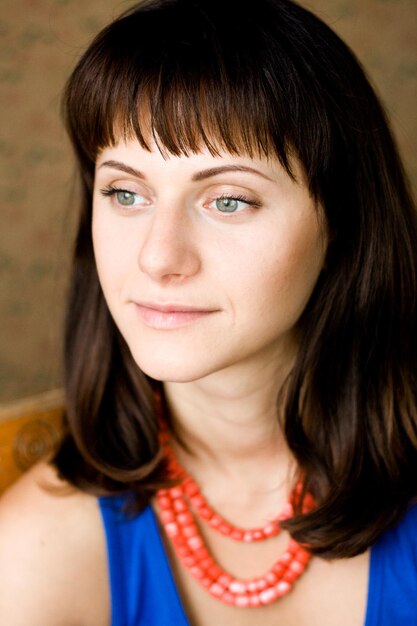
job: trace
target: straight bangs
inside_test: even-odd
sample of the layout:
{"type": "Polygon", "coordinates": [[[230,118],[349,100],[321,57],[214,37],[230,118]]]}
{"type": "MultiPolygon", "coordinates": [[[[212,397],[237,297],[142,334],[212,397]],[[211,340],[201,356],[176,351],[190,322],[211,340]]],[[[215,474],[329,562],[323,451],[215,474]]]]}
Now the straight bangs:
{"type": "MultiPolygon", "coordinates": [[[[307,92],[301,97],[292,93],[298,80],[294,79],[291,60],[283,49],[274,57],[275,72],[271,72],[271,48],[277,46],[277,40],[269,41],[260,24],[253,24],[248,9],[229,15],[222,6],[223,17],[214,25],[204,12],[204,2],[195,3],[185,0],[176,4],[152,2],[126,14],[99,34],[76,67],[67,86],[65,101],[67,124],[71,138],[84,166],[92,166],[101,150],[121,140],[137,139],[143,148],[150,150],[155,144],[164,156],[197,153],[206,147],[213,156],[222,151],[253,156],[276,156],[289,174],[291,156],[298,156],[297,113],[293,100],[308,99],[307,92]]],[[[216,10],[216,2],[210,9],[211,14],[216,10]]]]}

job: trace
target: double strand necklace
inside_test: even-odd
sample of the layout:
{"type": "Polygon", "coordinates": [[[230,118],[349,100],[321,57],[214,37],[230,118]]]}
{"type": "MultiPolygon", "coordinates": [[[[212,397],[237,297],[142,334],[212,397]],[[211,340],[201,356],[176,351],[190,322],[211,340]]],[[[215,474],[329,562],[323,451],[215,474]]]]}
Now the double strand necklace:
{"type": "MultiPolygon", "coordinates": [[[[297,483],[287,503],[278,517],[262,526],[254,529],[243,529],[232,524],[212,509],[202,494],[198,484],[178,465],[167,445],[170,475],[179,481],[178,485],[157,491],[156,498],[162,524],[178,559],[194,578],[210,595],[226,604],[241,607],[257,607],[272,603],[290,592],[295,582],[304,572],[311,558],[311,553],[291,538],[285,551],[264,575],[248,579],[236,578],[222,568],[211,555],[202,537],[196,522],[196,518],[224,536],[236,541],[247,543],[267,540],[275,536],[281,531],[280,522],[293,516],[294,507],[302,492],[302,483],[297,483]]],[[[314,507],[314,499],[307,493],[303,500],[302,513],[309,513],[314,507]]]]}

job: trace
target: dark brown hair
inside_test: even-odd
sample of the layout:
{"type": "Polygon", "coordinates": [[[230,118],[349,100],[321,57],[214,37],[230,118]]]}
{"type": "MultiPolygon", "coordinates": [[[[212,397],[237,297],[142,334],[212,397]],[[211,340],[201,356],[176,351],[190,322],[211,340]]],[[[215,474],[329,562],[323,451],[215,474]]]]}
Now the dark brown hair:
{"type": "Polygon", "coordinates": [[[136,6],[102,31],[85,52],[70,78],[64,98],[67,126],[79,164],[83,196],[68,309],[65,352],[68,432],[55,459],[61,474],[78,486],[94,493],[134,492],[139,509],[165,479],[165,467],[160,455],[154,397],[161,385],[140,372],[109,313],[97,277],[91,239],[91,208],[95,161],[98,151],[121,137],[136,137],[145,149],[153,139],[163,153],[188,154],[207,146],[214,155],[219,149],[248,154],[276,154],[291,176],[291,156],[300,159],[311,193],[324,209],[330,241],[326,264],[300,322],[301,341],[297,361],[287,382],[283,429],[305,479],[305,488],[313,492],[319,505],[311,515],[299,515],[285,525],[297,540],[309,544],[313,552],[328,557],[354,556],[370,546],[384,529],[397,522],[416,493],[417,460],[416,361],[417,233],[416,218],[397,151],[380,104],[353,53],[322,21],[290,0],[152,0],[136,6]]]}

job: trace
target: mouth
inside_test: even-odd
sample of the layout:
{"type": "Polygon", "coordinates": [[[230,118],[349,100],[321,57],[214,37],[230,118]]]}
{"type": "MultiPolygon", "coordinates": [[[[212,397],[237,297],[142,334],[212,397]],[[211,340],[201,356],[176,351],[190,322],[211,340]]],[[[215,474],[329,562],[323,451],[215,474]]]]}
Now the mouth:
{"type": "Polygon", "coordinates": [[[161,303],[135,302],[135,307],[138,314],[143,323],[147,326],[155,329],[164,330],[174,329],[189,325],[206,318],[211,315],[219,311],[218,309],[206,309],[178,303],[161,303]]]}

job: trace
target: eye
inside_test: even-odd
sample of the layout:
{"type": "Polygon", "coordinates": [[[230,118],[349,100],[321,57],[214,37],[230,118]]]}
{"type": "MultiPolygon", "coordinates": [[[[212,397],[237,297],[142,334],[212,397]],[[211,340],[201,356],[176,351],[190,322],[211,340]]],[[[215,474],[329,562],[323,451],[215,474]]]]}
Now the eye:
{"type": "Polygon", "coordinates": [[[115,194],[116,200],[117,198],[118,203],[124,206],[131,206],[135,204],[136,196],[137,195],[133,193],[128,191],[117,191],[115,194]]]}
{"type": "Polygon", "coordinates": [[[101,195],[108,197],[114,197],[118,205],[125,207],[130,207],[140,205],[148,205],[149,201],[143,196],[137,193],[130,191],[126,189],[118,188],[111,186],[109,186],[101,190],[101,195]]]}
{"type": "Polygon", "coordinates": [[[249,206],[256,207],[260,206],[258,202],[254,200],[249,199],[243,196],[222,196],[217,198],[210,203],[217,210],[222,213],[234,213],[246,208],[249,206]]]}

